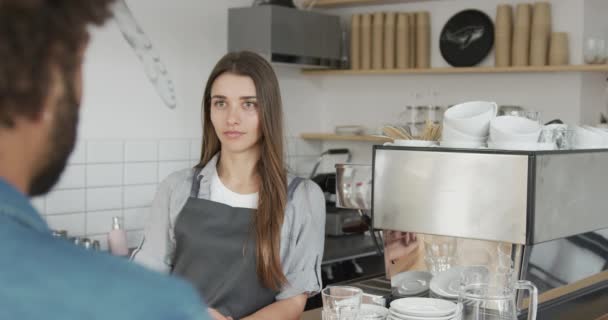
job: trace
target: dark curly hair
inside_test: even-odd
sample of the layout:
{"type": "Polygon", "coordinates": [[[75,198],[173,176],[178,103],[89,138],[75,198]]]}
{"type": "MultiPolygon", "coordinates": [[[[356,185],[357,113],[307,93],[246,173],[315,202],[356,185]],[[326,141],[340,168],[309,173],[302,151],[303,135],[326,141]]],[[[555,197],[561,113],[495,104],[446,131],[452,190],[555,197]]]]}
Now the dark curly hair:
{"type": "Polygon", "coordinates": [[[39,114],[51,87],[54,72],[58,71],[65,83],[71,83],[81,62],[81,53],[89,37],[87,26],[92,25],[102,25],[111,15],[111,5],[115,0],[0,0],[0,127],[13,127],[17,116],[33,118],[39,114]]]}

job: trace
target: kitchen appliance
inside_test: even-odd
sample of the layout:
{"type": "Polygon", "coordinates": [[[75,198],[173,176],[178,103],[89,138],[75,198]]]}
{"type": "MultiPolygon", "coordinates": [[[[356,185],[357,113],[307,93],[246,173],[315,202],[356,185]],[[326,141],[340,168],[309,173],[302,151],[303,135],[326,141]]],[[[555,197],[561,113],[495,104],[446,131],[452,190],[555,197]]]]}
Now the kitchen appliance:
{"type": "MultiPolygon", "coordinates": [[[[373,163],[372,217],[374,228],[412,233],[416,233],[418,238],[433,235],[456,238],[458,243],[458,266],[477,265],[482,260],[487,265],[514,268],[514,280],[530,280],[538,289],[538,319],[574,319],[584,305],[585,318],[595,318],[608,313],[608,216],[605,212],[608,202],[605,192],[608,182],[608,149],[543,151],[509,151],[473,149],[422,148],[387,146],[374,146],[373,163]]],[[[387,264],[388,275],[410,270],[426,270],[424,246],[419,240],[416,249],[403,258],[408,264],[387,264]]],[[[524,316],[529,295],[518,293],[515,300],[519,317],[524,316]]],[[[392,253],[385,247],[385,258],[392,253]]]]}
{"type": "Polygon", "coordinates": [[[340,21],[338,16],[303,10],[276,5],[262,5],[253,7],[231,8],[228,12],[228,52],[247,50],[255,52],[263,56],[271,62],[293,66],[324,67],[338,68],[341,63],[341,51],[342,33],[340,21]]]}
{"type": "Polygon", "coordinates": [[[319,185],[325,196],[326,204],[326,223],[325,234],[331,236],[342,236],[348,234],[362,232],[358,226],[361,224],[361,218],[356,210],[340,208],[336,206],[336,173],[325,173],[317,174],[318,169],[323,160],[329,156],[342,155],[346,155],[346,162],[349,162],[352,156],[349,149],[330,149],[321,153],[310,174],[310,179],[319,185]]]}

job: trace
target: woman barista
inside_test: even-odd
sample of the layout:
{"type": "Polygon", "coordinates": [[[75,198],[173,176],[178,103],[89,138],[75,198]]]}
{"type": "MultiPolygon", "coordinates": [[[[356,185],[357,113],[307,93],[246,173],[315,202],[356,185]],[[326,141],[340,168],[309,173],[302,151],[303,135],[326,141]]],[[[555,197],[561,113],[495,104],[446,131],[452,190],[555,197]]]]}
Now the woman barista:
{"type": "Polygon", "coordinates": [[[262,57],[250,52],[228,53],[217,63],[208,80],[203,97],[203,140],[201,162],[194,168],[173,173],[161,183],[152,205],[150,217],[142,243],[134,255],[134,260],[159,271],[171,272],[188,280],[197,288],[217,319],[299,319],[309,295],[318,293],[321,287],[320,266],[323,251],[325,215],[324,198],[320,188],[310,180],[305,180],[287,174],[284,162],[282,110],[278,81],[271,67],[262,57]]]}

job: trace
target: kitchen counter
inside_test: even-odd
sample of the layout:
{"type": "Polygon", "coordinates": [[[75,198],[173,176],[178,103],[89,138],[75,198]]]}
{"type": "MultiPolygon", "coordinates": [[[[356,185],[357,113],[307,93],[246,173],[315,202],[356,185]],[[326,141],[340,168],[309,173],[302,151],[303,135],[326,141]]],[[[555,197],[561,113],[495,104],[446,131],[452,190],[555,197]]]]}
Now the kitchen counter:
{"type": "MultiPolygon", "coordinates": [[[[608,320],[608,291],[603,287],[595,290],[587,291],[575,297],[561,299],[558,303],[544,304],[539,305],[537,320],[608,320]]],[[[302,314],[301,320],[321,320],[321,308],[317,308],[306,311],[302,314]]],[[[385,278],[381,276],[376,278],[360,280],[360,281],[341,283],[345,285],[356,285],[362,283],[385,278]]],[[[523,313],[518,319],[526,319],[527,315],[523,313]]]]}

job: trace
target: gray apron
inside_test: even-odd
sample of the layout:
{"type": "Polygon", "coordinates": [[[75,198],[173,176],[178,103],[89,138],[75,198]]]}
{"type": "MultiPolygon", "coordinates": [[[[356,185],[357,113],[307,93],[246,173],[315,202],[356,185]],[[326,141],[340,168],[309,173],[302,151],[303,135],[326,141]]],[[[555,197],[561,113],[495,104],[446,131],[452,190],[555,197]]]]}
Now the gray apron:
{"type": "MultiPolygon", "coordinates": [[[[186,279],[197,289],[207,305],[217,310],[225,316],[230,316],[236,319],[249,315],[274,302],[277,292],[263,286],[257,275],[256,264],[256,243],[252,227],[252,218],[256,211],[252,209],[233,207],[213,201],[198,198],[201,176],[199,176],[201,169],[196,169],[194,175],[190,196],[177,218],[174,230],[176,245],[172,273],[186,279]]],[[[291,199],[302,178],[294,178],[288,186],[288,199],[291,199]]]]}

